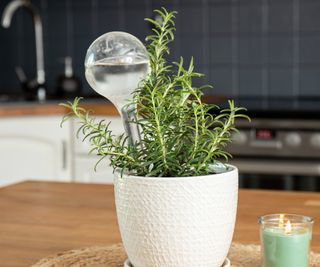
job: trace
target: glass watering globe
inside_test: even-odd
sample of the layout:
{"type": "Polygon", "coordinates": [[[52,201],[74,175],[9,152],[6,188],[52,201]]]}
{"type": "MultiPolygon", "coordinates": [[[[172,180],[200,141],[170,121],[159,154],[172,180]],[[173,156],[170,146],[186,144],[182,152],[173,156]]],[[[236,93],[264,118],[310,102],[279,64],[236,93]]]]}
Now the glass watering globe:
{"type": "Polygon", "coordinates": [[[124,125],[126,133],[131,141],[137,141],[140,135],[137,125],[128,122],[136,118],[136,109],[134,105],[128,105],[132,99],[133,93],[138,87],[140,82],[148,75],[149,69],[149,59],[147,50],[141,41],[131,34],[123,32],[109,32],[96,39],[88,48],[85,60],[85,75],[88,82],[95,91],[106,98],[113,103],[121,115],[124,125]]]}

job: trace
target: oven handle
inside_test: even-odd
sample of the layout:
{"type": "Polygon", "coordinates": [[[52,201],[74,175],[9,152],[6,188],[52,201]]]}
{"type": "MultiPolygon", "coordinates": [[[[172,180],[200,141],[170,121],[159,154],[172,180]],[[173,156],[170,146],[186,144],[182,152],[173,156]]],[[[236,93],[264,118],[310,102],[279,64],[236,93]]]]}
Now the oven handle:
{"type": "Polygon", "coordinates": [[[253,141],[248,144],[252,147],[264,148],[268,148],[281,149],[283,147],[282,142],[278,141],[273,141],[267,140],[269,141],[263,140],[259,140],[261,141],[253,141]]]}
{"type": "Polygon", "coordinates": [[[284,174],[285,175],[305,175],[320,176],[320,162],[312,162],[308,161],[298,162],[294,161],[272,160],[261,160],[239,159],[230,160],[230,163],[238,167],[239,171],[243,173],[252,174],[271,174],[276,175],[276,174],[280,175],[284,174]]]}

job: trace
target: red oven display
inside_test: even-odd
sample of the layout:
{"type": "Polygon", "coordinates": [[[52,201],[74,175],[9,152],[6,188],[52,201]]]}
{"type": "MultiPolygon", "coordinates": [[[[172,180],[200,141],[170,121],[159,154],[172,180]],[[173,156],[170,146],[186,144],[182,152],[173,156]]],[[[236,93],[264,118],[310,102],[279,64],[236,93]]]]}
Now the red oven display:
{"type": "Polygon", "coordinates": [[[276,134],[274,130],[266,129],[256,129],[255,134],[256,139],[269,140],[274,139],[276,136],[276,134]]]}

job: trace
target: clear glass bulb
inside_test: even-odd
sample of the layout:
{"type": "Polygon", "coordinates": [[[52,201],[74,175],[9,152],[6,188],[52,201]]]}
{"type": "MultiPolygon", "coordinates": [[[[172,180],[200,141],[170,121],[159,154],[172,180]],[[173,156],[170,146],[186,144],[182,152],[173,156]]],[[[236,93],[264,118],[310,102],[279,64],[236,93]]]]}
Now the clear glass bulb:
{"type": "Polygon", "coordinates": [[[140,40],[128,33],[122,32],[109,32],[99,37],[92,43],[87,51],[85,62],[85,73],[87,81],[94,90],[112,102],[121,114],[123,108],[132,97],[132,93],[138,88],[139,82],[145,78],[149,71],[149,59],[147,50],[140,40]]]}

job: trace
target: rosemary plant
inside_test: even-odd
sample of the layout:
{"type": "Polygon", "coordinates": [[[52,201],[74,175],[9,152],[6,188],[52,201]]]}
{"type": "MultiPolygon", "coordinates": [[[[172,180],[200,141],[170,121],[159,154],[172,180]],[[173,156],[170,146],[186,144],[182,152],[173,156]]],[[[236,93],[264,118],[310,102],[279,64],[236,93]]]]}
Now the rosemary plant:
{"type": "Polygon", "coordinates": [[[77,133],[83,132],[85,139],[89,139],[92,146],[91,153],[95,153],[101,156],[99,163],[107,157],[111,160],[112,167],[131,174],[142,176],[171,177],[193,176],[211,174],[213,171],[211,167],[222,159],[227,160],[232,156],[225,151],[225,147],[230,141],[231,132],[235,130],[235,119],[239,117],[248,117],[240,112],[245,108],[235,107],[233,100],[229,102],[229,108],[216,113],[212,112],[213,109],[218,110],[218,106],[202,102],[203,89],[208,88],[208,84],[198,88],[192,85],[193,77],[200,77],[204,75],[194,71],[194,63],[192,58],[186,69],[182,57],[179,62],[167,63],[166,56],[169,52],[169,45],[174,39],[175,25],[174,21],[176,12],[169,12],[164,8],[154,11],[162,17],[161,22],[148,18],[145,20],[153,25],[153,34],[147,37],[147,48],[150,59],[150,73],[135,92],[132,101],[138,108],[138,120],[130,122],[138,124],[142,133],[141,140],[137,143],[132,145],[124,134],[120,136],[114,136],[107,122],[103,121],[97,121],[84,109],[79,104],[81,98],[76,98],[73,103],[61,104],[71,110],[63,119],[62,123],[74,116],[79,120],[80,126],[77,133]]]}

